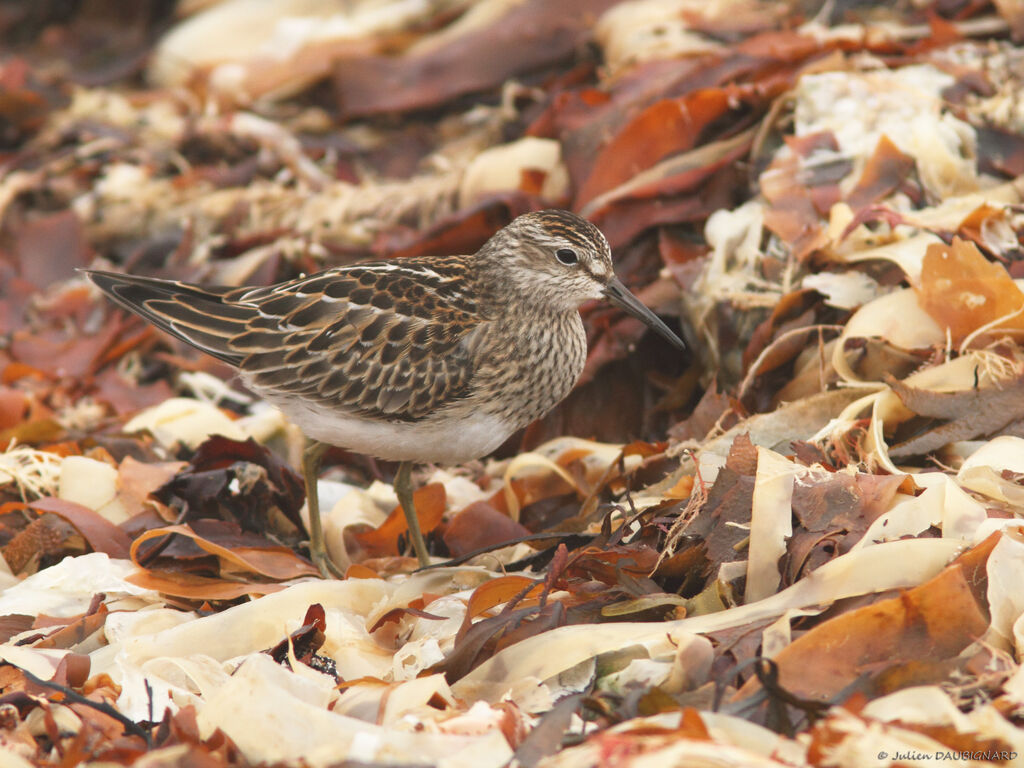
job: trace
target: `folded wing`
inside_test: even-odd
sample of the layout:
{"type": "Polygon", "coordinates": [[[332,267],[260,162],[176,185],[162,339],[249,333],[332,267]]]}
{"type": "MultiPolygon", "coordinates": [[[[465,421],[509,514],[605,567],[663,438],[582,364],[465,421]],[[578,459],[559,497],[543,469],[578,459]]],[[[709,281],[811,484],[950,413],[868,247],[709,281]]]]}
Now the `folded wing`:
{"type": "Polygon", "coordinates": [[[446,276],[443,261],[435,264],[408,260],[401,267],[389,262],[329,270],[309,277],[262,288],[206,288],[179,282],[94,271],[87,274],[113,301],[187,343],[238,368],[250,386],[267,395],[292,396],[369,417],[416,421],[470,394],[477,344],[484,327],[473,304],[457,291],[458,281],[446,276]]]}

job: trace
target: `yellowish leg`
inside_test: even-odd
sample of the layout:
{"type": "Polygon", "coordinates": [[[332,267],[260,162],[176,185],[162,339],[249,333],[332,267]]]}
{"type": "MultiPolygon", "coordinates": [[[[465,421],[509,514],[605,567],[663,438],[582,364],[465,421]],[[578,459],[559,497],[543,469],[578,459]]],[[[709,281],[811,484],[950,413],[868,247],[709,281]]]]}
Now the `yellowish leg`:
{"type": "Polygon", "coordinates": [[[309,517],[310,557],[325,578],[332,576],[342,579],[344,575],[330,559],[326,551],[319,508],[318,489],[318,471],[322,457],[328,446],[322,443],[309,440],[303,454],[303,473],[305,482],[309,517]]]}
{"type": "Polygon", "coordinates": [[[395,491],[406,519],[412,545],[421,567],[425,567],[430,564],[427,548],[421,531],[413,500],[413,491],[410,474],[411,462],[402,462],[399,466],[394,482],[395,491]]]}

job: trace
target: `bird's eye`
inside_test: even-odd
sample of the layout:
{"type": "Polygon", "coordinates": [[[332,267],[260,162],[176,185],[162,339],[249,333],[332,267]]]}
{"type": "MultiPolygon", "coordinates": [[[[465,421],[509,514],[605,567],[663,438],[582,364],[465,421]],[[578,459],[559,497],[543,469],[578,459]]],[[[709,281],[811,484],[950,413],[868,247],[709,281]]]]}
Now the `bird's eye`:
{"type": "Polygon", "coordinates": [[[556,251],[555,255],[558,261],[565,265],[573,265],[578,263],[579,258],[577,254],[574,250],[567,248],[561,248],[556,251]]]}

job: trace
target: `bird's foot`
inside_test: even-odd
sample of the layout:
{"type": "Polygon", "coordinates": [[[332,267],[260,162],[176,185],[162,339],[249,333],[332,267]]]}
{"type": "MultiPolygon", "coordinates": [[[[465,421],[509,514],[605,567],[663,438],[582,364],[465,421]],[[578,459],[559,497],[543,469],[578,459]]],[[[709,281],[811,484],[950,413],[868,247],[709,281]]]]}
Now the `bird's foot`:
{"type": "Polygon", "coordinates": [[[343,579],[345,575],[332,560],[326,551],[314,551],[311,547],[310,558],[325,579],[334,578],[343,579]]]}

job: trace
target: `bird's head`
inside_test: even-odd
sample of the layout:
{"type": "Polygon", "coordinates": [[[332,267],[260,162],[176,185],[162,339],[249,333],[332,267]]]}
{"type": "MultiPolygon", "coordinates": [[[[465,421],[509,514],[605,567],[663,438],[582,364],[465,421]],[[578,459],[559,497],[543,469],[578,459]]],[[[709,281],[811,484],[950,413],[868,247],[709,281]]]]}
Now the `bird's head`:
{"type": "Polygon", "coordinates": [[[493,236],[480,251],[480,256],[499,265],[503,280],[512,285],[522,298],[559,310],[573,310],[588,300],[605,298],[657,331],[679,349],[685,349],[683,342],[652,312],[627,290],[614,273],[609,243],[600,230],[590,222],[568,211],[551,209],[521,215],[493,236]]]}

